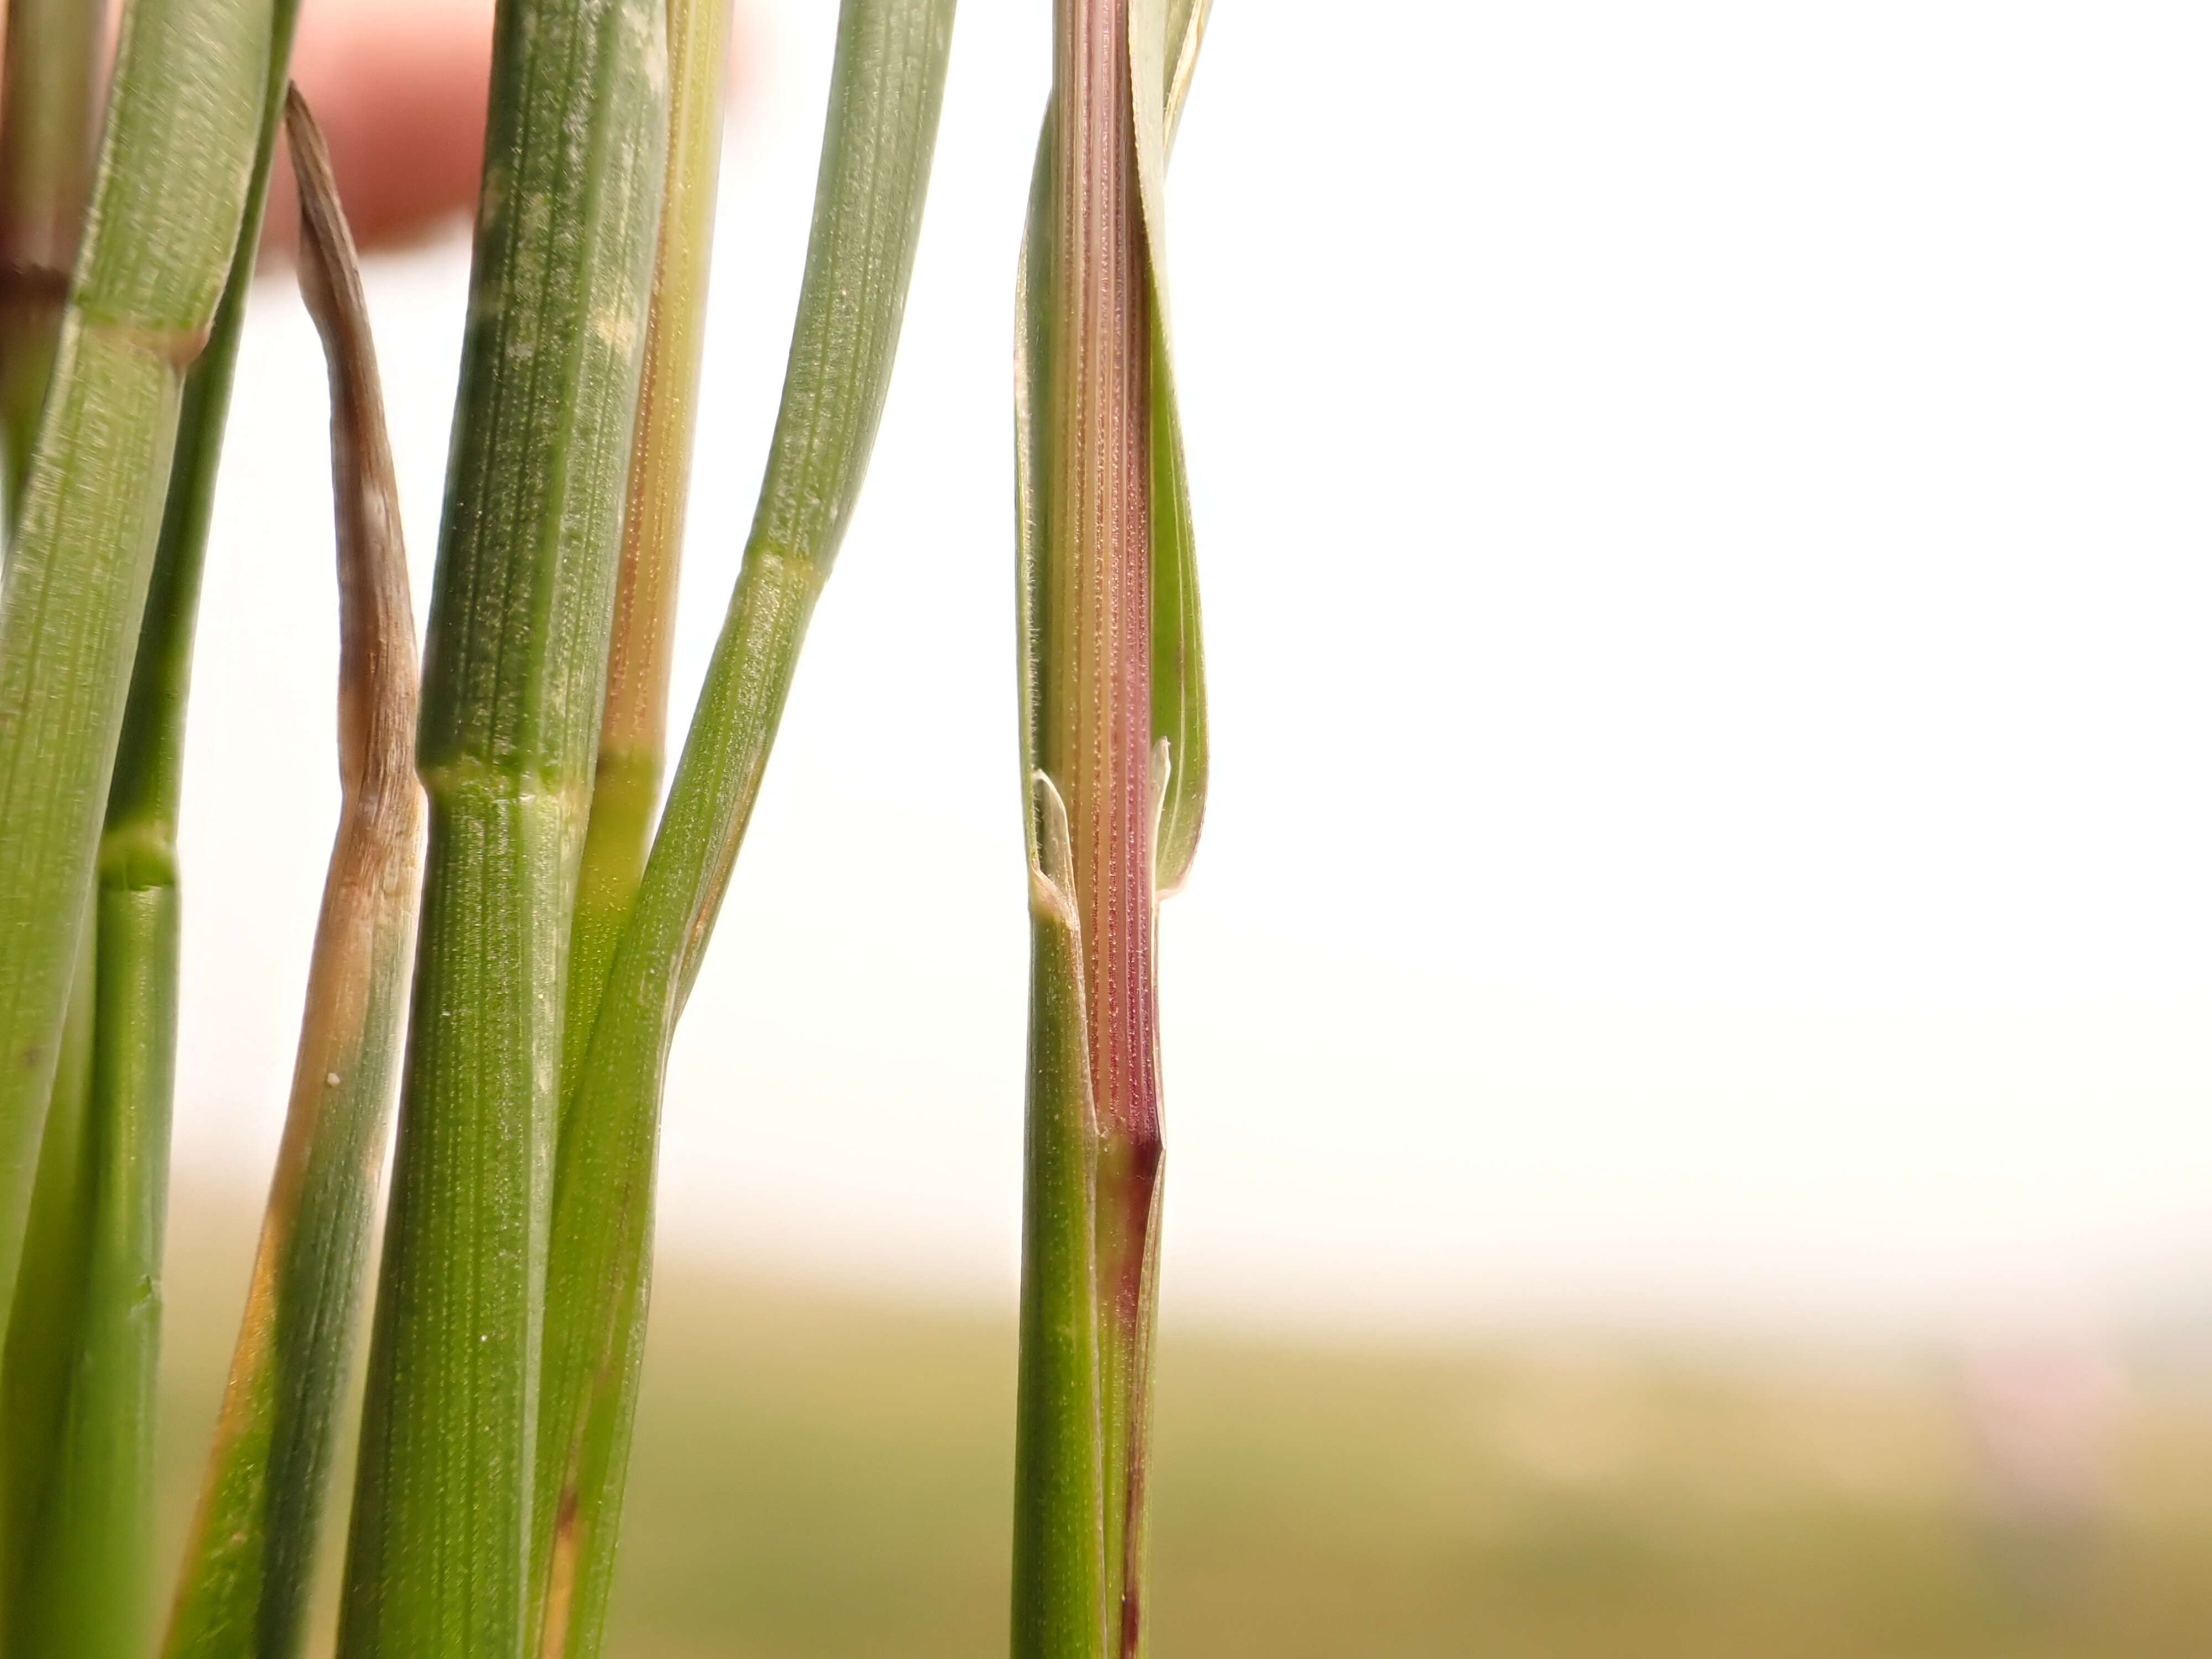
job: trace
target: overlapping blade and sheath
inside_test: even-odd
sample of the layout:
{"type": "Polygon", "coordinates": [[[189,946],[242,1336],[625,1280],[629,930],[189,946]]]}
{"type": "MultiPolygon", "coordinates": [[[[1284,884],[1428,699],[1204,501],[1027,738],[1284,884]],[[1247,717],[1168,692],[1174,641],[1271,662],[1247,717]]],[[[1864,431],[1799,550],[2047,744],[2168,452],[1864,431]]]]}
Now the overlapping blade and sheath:
{"type": "Polygon", "coordinates": [[[1054,92],[1038,155],[1018,289],[1017,463],[1023,757],[1033,929],[1012,1626],[1016,1659],[1127,1659],[1142,1647],[1146,1473],[1162,1152],[1154,944],[1156,902],[1187,876],[1203,815],[1208,760],[1194,540],[1172,370],[1165,288],[1162,174],[1204,27],[1204,0],[1058,0],[1054,92]]]}

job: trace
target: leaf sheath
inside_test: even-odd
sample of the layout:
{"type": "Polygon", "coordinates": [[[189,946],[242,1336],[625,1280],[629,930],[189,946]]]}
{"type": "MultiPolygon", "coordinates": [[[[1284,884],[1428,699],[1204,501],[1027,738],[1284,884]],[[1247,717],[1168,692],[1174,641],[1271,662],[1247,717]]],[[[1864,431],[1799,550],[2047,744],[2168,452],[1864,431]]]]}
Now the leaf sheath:
{"type": "Polygon", "coordinates": [[[16,520],[16,540],[0,592],[0,1305],[5,1305],[16,1279],[29,1189],[86,907],[70,896],[88,895],[176,434],[182,378],[207,337],[245,213],[271,40],[268,0],[139,0],[125,18],[89,215],[16,520]]]}
{"type": "Polygon", "coordinates": [[[82,1320],[94,1176],[87,1150],[95,982],[93,958],[94,928],[84,929],[29,1216],[25,1254],[39,1268],[19,1279],[0,1374],[0,1651],[9,1650],[9,1631],[24,1604],[59,1454],[82,1320]]]}
{"type": "Polygon", "coordinates": [[[184,383],[174,454],[107,800],[98,864],[94,958],[100,972],[90,1134],[104,1155],[87,1173],[88,1294],[75,1344],[86,1384],[74,1390],[58,1453],[74,1467],[46,1537],[52,1540],[33,1591],[55,1607],[76,1609],[54,1636],[88,1656],[103,1652],[131,1659],[142,1650],[152,1598],[147,1542],[153,1530],[152,1457],[178,993],[181,893],[176,847],[182,787],[184,732],[201,570],[228,390],[267,190],[270,154],[297,0],[272,0],[263,118],[237,244],[209,337],[184,383]]]}
{"type": "Polygon", "coordinates": [[[75,1659],[136,1659],[145,1644],[151,1561],[155,1383],[159,1356],[161,1244],[164,1231],[174,1030],[173,1018],[145,1019],[145,1010],[169,1011],[150,988],[175,975],[179,910],[173,886],[135,889],[103,881],[97,895],[97,935],[119,945],[94,951],[94,1042],[81,1141],[81,1287],[73,1327],[64,1334],[69,1374],[44,1495],[17,1598],[8,1612],[8,1652],[70,1654],[75,1659]]]}
{"type": "Polygon", "coordinates": [[[417,963],[340,1625],[341,1659],[520,1659],[532,1623],[527,1589],[546,1232],[556,1125],[568,933],[592,773],[665,149],[665,44],[661,0],[503,0],[495,20],[492,93],[467,332],[426,659],[418,763],[430,805],[417,963]]]}
{"type": "Polygon", "coordinates": [[[1158,177],[1203,24],[1198,0],[1061,0],[1055,11],[1055,86],[1035,171],[1018,298],[1016,431],[1024,761],[1033,933],[1023,1353],[1018,1393],[1013,1649],[1018,1659],[1098,1650],[1127,1659],[1142,1650],[1146,1490],[1162,1153],[1154,942],[1158,897],[1185,876],[1199,836],[1208,763],[1194,552],[1160,269],[1158,177]],[[1068,1248],[1059,1231],[1077,1213],[1091,1229],[1088,1259],[1068,1248]],[[1091,1324],[1080,1345],[1064,1328],[1085,1307],[1091,1324]],[[1095,1462],[1101,1473],[1095,1492],[1074,1476],[1095,1462]]]}

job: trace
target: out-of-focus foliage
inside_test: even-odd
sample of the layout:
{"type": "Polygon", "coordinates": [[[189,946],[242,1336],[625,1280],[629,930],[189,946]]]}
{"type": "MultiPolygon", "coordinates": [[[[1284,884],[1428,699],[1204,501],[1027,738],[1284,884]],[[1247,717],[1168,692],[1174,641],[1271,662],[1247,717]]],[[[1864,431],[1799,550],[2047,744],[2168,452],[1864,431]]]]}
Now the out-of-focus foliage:
{"type": "MultiPolygon", "coordinates": [[[[2116,1419],[2110,1514],[2063,1582],[2026,1589],[1981,1516],[1957,1391],[1939,1358],[1830,1363],[1504,1344],[1453,1353],[1202,1339],[1170,1328],[1160,1357],[1153,1637],[1155,1659],[2159,1659],[2204,1650],[2212,1618],[2212,1374],[2139,1376],[2116,1419]]],[[[1013,1346],[1009,1322],[706,1277],[670,1266],[658,1287],[608,1652],[623,1659],[969,1659],[1001,1646],[1006,1615],[1013,1346]]],[[[163,1421],[171,1557],[215,1399],[244,1244],[220,1262],[187,1236],[172,1272],[173,1347],[163,1421]]]]}

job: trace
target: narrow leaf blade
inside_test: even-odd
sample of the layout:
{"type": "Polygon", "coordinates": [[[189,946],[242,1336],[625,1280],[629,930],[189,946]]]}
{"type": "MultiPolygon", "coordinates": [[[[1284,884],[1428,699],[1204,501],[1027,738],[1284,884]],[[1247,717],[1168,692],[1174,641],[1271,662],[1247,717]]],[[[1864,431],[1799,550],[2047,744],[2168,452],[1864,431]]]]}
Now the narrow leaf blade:
{"type": "Polygon", "coordinates": [[[396,1077],[420,882],[423,808],[412,764],[418,672],[397,489],[356,253],[340,211],[326,151],[305,103],[294,92],[286,112],[301,204],[301,283],[329,357],[341,604],[340,825],[325,884],[289,1104],[242,1327],[164,1650],[170,1659],[283,1659],[301,1652],[343,1389],[350,1359],[396,1077]]]}

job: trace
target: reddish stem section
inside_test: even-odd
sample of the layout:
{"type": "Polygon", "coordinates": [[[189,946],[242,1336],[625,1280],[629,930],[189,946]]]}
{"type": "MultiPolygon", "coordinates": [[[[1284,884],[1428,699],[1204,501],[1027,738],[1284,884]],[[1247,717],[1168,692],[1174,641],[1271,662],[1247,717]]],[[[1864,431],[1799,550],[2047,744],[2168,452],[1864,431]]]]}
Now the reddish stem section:
{"type": "Polygon", "coordinates": [[[1060,785],[1069,813],[1092,1086],[1101,1139],[1097,1178],[1101,1332],[1118,1480],[1121,1603],[1112,1645],[1133,1655],[1140,1627],[1135,1554],[1140,1549],[1148,1244],[1161,1150],[1153,939],[1150,568],[1150,302],[1131,94],[1127,0],[1060,0],[1056,9],[1057,131],[1054,182],[1060,289],[1047,370],[1052,413],[1043,612],[1046,666],[1042,731],[1044,767],[1060,785]]]}
{"type": "Polygon", "coordinates": [[[1127,52],[1127,0],[1060,0],[1058,36],[1060,136],[1056,196],[1066,288],[1049,368],[1061,454],[1055,458],[1048,592],[1050,653],[1044,726],[1047,769],[1060,782],[1069,807],[1096,1099],[1105,1134],[1143,1145],[1158,1138],[1150,787],[1151,763],[1148,292],[1144,270],[1127,52]]]}

